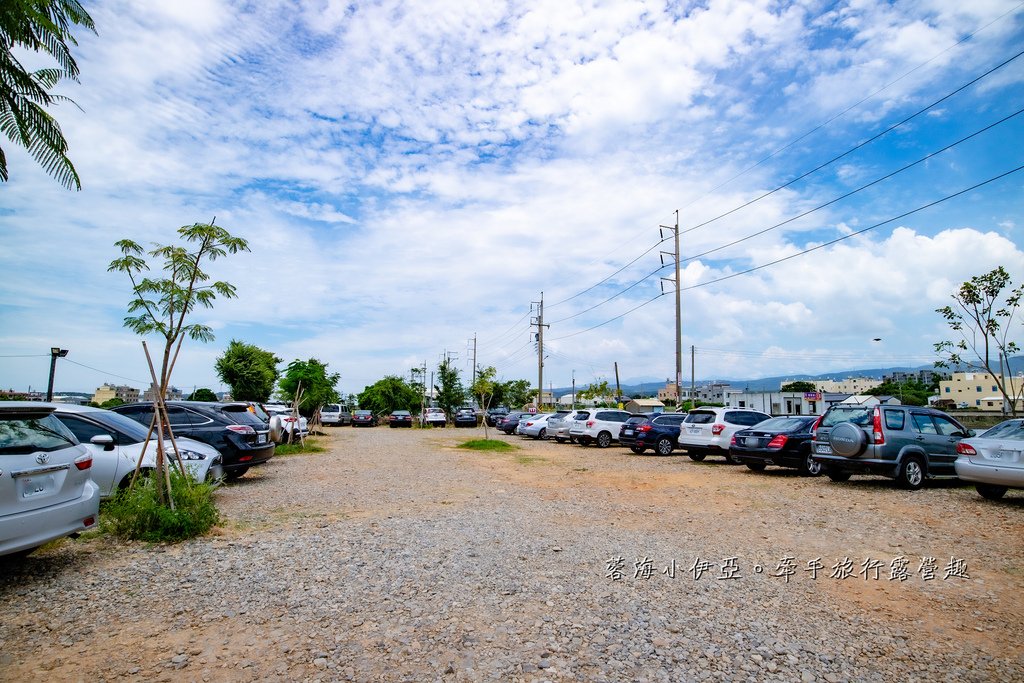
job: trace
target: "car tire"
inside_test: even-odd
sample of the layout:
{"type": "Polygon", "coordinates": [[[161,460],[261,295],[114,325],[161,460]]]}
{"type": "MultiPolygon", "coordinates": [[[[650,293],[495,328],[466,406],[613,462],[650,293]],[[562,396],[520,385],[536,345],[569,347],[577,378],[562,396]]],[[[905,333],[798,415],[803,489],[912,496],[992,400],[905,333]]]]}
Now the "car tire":
{"type": "Polygon", "coordinates": [[[737,465],[741,463],[734,457],[730,451],[726,450],[723,454],[726,462],[731,465],[737,465]]]}
{"type": "Polygon", "coordinates": [[[642,446],[632,445],[631,447],[630,445],[630,450],[635,454],[642,454],[644,453],[646,449],[642,446]]]}
{"type": "Polygon", "coordinates": [[[612,441],[611,435],[607,432],[600,432],[597,437],[596,443],[599,448],[606,448],[610,446],[612,441]]]}
{"type": "Polygon", "coordinates": [[[690,459],[696,462],[700,462],[704,460],[706,456],[706,453],[700,452],[688,452],[687,454],[690,459]]]}
{"type": "Polygon", "coordinates": [[[841,482],[845,482],[849,480],[851,476],[851,473],[846,471],[840,471],[828,470],[826,473],[830,480],[837,483],[841,482]]]}
{"type": "Polygon", "coordinates": [[[990,484],[978,483],[976,487],[977,492],[984,498],[988,500],[998,500],[1002,498],[1008,490],[1008,487],[1004,486],[990,484]]]}
{"type": "Polygon", "coordinates": [[[821,475],[825,469],[822,463],[813,459],[812,453],[808,450],[802,454],[802,458],[798,469],[801,476],[810,477],[816,477],[821,475]]]}
{"type": "Polygon", "coordinates": [[[746,463],[746,467],[750,470],[756,472],[763,472],[766,468],[766,463],[756,463],[750,462],[746,463]]]}
{"type": "Polygon", "coordinates": [[[655,449],[659,456],[664,456],[671,455],[674,449],[674,445],[669,437],[663,437],[658,439],[655,445],[655,449]]]}
{"type": "Polygon", "coordinates": [[[545,439],[547,438],[546,433],[546,429],[542,428],[539,432],[536,438],[536,439],[540,440],[545,439]]]}
{"type": "Polygon", "coordinates": [[[914,455],[908,455],[900,463],[897,470],[896,482],[898,487],[907,490],[918,490],[923,487],[926,473],[925,467],[920,456],[914,455]]]}
{"type": "Polygon", "coordinates": [[[561,437],[555,437],[556,442],[561,444],[566,442],[566,439],[561,437]]]}
{"type": "Polygon", "coordinates": [[[230,470],[225,473],[225,479],[229,481],[233,481],[238,479],[248,472],[249,467],[242,468],[238,468],[230,470]]]}

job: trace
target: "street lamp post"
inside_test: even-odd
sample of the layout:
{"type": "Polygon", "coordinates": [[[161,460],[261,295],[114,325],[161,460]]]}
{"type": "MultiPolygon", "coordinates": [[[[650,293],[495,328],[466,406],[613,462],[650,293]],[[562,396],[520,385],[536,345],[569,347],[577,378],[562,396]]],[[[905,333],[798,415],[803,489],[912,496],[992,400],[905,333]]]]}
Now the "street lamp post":
{"type": "Polygon", "coordinates": [[[57,357],[65,357],[69,352],[68,350],[57,347],[50,347],[51,359],[48,386],[46,400],[48,402],[52,401],[53,395],[53,389],[56,361],[57,357]]]}

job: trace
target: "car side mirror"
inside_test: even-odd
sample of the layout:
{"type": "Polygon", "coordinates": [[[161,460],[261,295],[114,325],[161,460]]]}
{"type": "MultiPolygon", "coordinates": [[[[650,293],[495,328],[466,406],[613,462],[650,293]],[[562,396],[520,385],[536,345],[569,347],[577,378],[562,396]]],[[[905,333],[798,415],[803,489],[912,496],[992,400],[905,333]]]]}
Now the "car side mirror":
{"type": "Polygon", "coordinates": [[[99,434],[94,436],[90,439],[90,443],[97,445],[102,446],[105,451],[109,451],[114,449],[114,438],[109,434],[99,434]]]}

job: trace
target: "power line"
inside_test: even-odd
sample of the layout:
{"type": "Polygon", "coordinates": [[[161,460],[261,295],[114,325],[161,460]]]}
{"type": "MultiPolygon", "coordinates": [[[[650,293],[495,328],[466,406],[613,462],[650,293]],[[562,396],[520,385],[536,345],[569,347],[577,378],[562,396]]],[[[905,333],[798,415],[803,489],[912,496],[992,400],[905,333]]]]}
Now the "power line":
{"type": "MultiPolygon", "coordinates": [[[[574,299],[592,290],[611,279],[616,275],[622,272],[627,268],[635,263],[669,239],[670,238],[663,238],[657,242],[637,257],[625,265],[602,280],[576,294],[548,306],[550,308],[574,299]]],[[[564,317],[562,320],[568,319],[564,317]]]]}
{"type": "Polygon", "coordinates": [[[151,385],[151,381],[145,381],[118,375],[114,373],[103,370],[86,365],[64,357],[63,362],[69,363],[81,367],[95,371],[105,375],[133,382],[145,386],[151,385]]]}
{"type": "Polygon", "coordinates": [[[765,193],[715,217],[684,230],[682,234],[689,233],[745,208],[781,190],[786,188],[875,141],[924,113],[983,79],[1023,55],[1023,50],[994,67],[932,103],[884,130],[827,161],[779,186],[765,193]]]}

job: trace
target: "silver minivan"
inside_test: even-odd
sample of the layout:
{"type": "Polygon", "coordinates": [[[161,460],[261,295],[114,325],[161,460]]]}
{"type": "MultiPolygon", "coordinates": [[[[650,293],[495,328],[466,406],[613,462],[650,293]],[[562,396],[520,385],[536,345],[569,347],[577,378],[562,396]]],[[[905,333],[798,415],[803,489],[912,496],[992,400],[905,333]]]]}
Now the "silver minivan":
{"type": "Polygon", "coordinates": [[[0,402],[0,555],[25,554],[50,541],[80,532],[97,525],[100,498],[98,486],[91,479],[92,455],[52,413],[54,407],[37,402],[0,402]]]}

